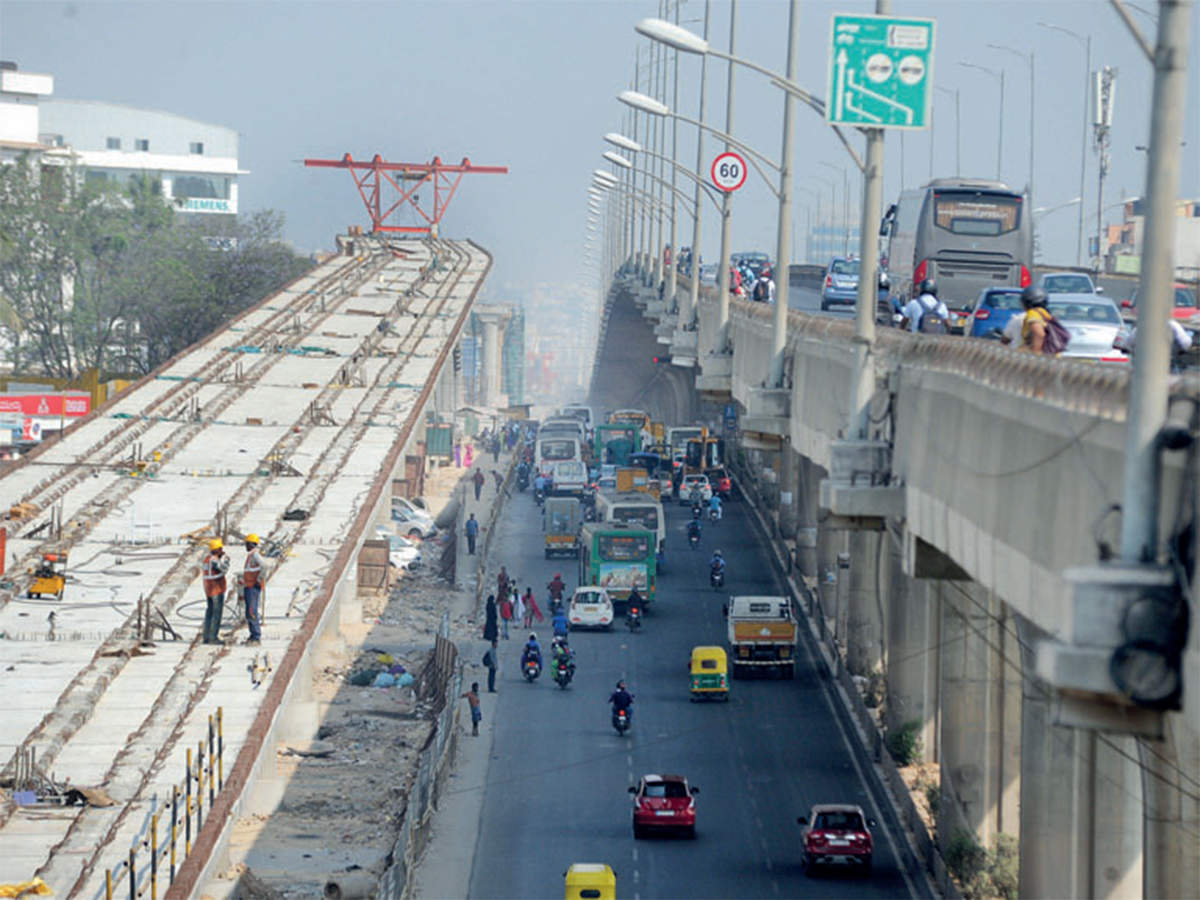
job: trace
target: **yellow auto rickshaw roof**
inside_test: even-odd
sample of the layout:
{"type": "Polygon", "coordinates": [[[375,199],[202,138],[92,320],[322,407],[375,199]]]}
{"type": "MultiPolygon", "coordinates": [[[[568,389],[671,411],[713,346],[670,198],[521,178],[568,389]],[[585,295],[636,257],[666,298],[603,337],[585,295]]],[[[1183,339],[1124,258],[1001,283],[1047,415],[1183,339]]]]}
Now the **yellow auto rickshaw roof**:
{"type": "Polygon", "coordinates": [[[726,658],[726,652],[723,647],[715,646],[702,645],[693,647],[691,653],[692,659],[696,659],[715,658],[723,660],[726,658]]]}

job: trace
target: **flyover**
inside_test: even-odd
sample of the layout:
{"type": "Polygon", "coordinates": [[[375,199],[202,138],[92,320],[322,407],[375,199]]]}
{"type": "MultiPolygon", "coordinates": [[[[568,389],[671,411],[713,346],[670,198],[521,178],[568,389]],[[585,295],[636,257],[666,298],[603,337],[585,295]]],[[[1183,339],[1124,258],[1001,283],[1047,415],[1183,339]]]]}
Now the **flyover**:
{"type": "MultiPolygon", "coordinates": [[[[1143,892],[1143,841],[1167,840],[1171,884],[1196,886],[1200,801],[1192,787],[1200,773],[1200,653],[1194,629],[1183,660],[1185,710],[1163,713],[1120,701],[1108,670],[1118,624],[1113,607],[1077,589],[1082,575],[1067,571],[1095,565],[1116,541],[1116,503],[1121,496],[1127,373],[1123,370],[1033,356],[981,341],[882,330],[875,342],[871,441],[846,442],[856,346],[852,321],[790,312],[784,389],[770,386],[771,310],[762,304],[731,302],[728,353],[716,346],[718,305],[710,290],[703,293],[695,327],[681,329],[670,306],[629,272],[617,276],[607,307],[611,322],[641,313],[645,330],[693,386],[692,407],[719,429],[728,402],[737,413],[735,465],[747,495],[755,498],[770,520],[781,556],[799,577],[814,623],[862,685],[885,733],[916,727],[924,759],[940,768],[938,835],[944,851],[961,831],[987,846],[1000,834],[1019,840],[1020,893],[1033,896],[1131,896],[1143,892]],[[1144,830],[1143,816],[1166,827],[1144,830]]],[[[1164,453],[1162,535],[1167,536],[1186,512],[1195,456],[1164,453]]],[[[1174,382],[1173,398],[1195,398],[1200,387],[1194,377],[1174,382]]],[[[650,373],[656,382],[680,390],[675,376],[650,373]]],[[[1172,402],[1181,422],[1192,412],[1187,402],[1172,402]]],[[[612,354],[611,337],[598,350],[600,361],[612,354]]]]}
{"type": "MultiPolygon", "coordinates": [[[[0,476],[9,505],[9,579],[0,599],[0,663],[5,673],[4,777],[33,795],[0,811],[0,882],[21,882],[37,874],[60,896],[104,897],[108,873],[150,896],[150,844],[156,844],[157,889],[189,892],[237,814],[271,809],[280,787],[271,780],[276,740],[289,733],[308,736],[316,729],[317,707],[305,693],[314,639],[361,614],[358,565],[365,543],[389,519],[394,483],[423,471],[426,414],[452,415],[458,404],[457,376],[449,358],[492,261],[489,253],[468,241],[384,239],[354,235],[338,238],[341,252],[180,355],[0,476]],[[201,644],[198,633],[204,610],[198,567],[211,537],[224,537],[240,572],[242,536],[261,534],[268,570],[262,646],[201,644]],[[48,552],[69,560],[65,594],[59,600],[27,597],[28,570],[48,552]],[[81,806],[41,802],[73,787],[103,788],[81,806]]],[[[234,638],[245,637],[245,624],[231,595],[225,618],[234,638]]]]}

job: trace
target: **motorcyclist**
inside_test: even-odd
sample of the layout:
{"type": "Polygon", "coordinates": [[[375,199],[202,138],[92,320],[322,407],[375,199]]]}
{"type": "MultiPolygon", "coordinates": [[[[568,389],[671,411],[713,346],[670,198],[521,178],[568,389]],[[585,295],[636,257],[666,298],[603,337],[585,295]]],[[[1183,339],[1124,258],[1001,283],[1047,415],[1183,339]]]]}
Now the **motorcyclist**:
{"type": "Polygon", "coordinates": [[[619,711],[625,709],[628,721],[632,723],[632,704],[634,700],[634,696],[628,691],[624,680],[621,680],[616,683],[616,690],[610,695],[609,702],[612,707],[612,711],[613,719],[615,720],[619,711]]]}
{"type": "Polygon", "coordinates": [[[627,600],[626,611],[626,620],[632,620],[636,614],[640,616],[643,603],[643,599],[635,585],[631,590],[627,600]]]}
{"type": "Polygon", "coordinates": [[[709,507],[710,513],[715,513],[715,519],[719,521],[722,517],[722,503],[719,495],[714,492],[709,502],[709,507]]]}
{"type": "Polygon", "coordinates": [[[703,501],[703,497],[701,489],[697,486],[693,486],[690,490],[689,495],[689,502],[694,507],[702,505],[703,501]]]}
{"type": "Polygon", "coordinates": [[[517,473],[518,480],[527,482],[529,474],[529,464],[523,460],[518,464],[517,473]]]}
{"type": "Polygon", "coordinates": [[[569,630],[569,624],[566,614],[561,605],[558,605],[552,618],[552,624],[555,640],[564,639],[569,630]]]}
{"type": "Polygon", "coordinates": [[[553,604],[561,604],[566,585],[562,578],[561,573],[555,573],[552,580],[547,585],[547,586],[553,604]]]}
{"type": "Polygon", "coordinates": [[[535,661],[540,669],[543,664],[543,660],[539,642],[535,633],[531,632],[528,640],[523,649],[521,659],[522,670],[531,659],[535,661]]]}
{"type": "Polygon", "coordinates": [[[693,518],[688,523],[687,534],[690,541],[693,537],[698,540],[699,540],[702,534],[702,526],[698,519],[693,518]]]}
{"type": "Polygon", "coordinates": [[[553,665],[557,666],[561,661],[566,663],[568,670],[573,676],[575,669],[574,652],[569,646],[566,636],[557,636],[553,639],[551,648],[553,665]]]}
{"type": "Polygon", "coordinates": [[[710,561],[710,569],[713,576],[719,575],[723,576],[725,571],[726,564],[720,549],[716,549],[710,561]]]}
{"type": "Polygon", "coordinates": [[[536,491],[544,494],[547,487],[547,478],[539,471],[534,480],[534,487],[536,491]]]}

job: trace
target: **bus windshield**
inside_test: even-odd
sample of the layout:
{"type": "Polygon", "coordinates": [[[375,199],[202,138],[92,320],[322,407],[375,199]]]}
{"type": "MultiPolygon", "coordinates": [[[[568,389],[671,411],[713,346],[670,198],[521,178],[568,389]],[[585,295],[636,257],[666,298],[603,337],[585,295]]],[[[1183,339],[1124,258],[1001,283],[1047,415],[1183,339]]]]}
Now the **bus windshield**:
{"type": "Polygon", "coordinates": [[[612,509],[611,514],[612,521],[636,525],[650,531],[658,531],[658,519],[657,508],[653,506],[617,506],[612,509]]]}
{"type": "Polygon", "coordinates": [[[576,458],[576,443],[571,440],[543,440],[540,446],[540,455],[543,460],[554,461],[572,460],[576,458]]]}
{"type": "Polygon", "coordinates": [[[597,556],[603,561],[636,561],[646,559],[650,551],[649,537],[645,535],[617,535],[603,534],[598,536],[597,545],[597,556]]]}
{"type": "Polygon", "coordinates": [[[934,194],[935,210],[934,220],[937,227],[955,234],[979,236],[996,236],[1014,231],[1020,226],[1021,198],[1014,195],[982,193],[971,191],[957,192],[940,192],[934,194]]]}

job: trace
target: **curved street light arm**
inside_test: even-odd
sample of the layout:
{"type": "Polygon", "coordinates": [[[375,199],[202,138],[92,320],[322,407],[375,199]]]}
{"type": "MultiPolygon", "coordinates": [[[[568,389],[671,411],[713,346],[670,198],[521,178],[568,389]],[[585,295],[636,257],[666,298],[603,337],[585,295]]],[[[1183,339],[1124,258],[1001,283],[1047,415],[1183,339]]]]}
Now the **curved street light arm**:
{"type": "MultiPolygon", "coordinates": [[[[667,156],[647,150],[642,150],[643,155],[663,160],[674,167],[678,172],[697,184],[704,189],[713,198],[724,197],[724,192],[720,191],[693,171],[676,162],[667,156]]],[[[722,208],[717,204],[718,212],[722,208]]]]}
{"type": "MultiPolygon", "coordinates": [[[[668,191],[672,191],[679,199],[686,203],[691,203],[694,209],[695,205],[693,200],[677,188],[673,188],[668,180],[662,179],[650,172],[643,171],[647,176],[665,186],[668,191]]],[[[719,201],[709,193],[704,194],[713,203],[715,208],[720,212],[721,208],[719,201]]],[[[717,190],[707,185],[702,182],[697,180],[701,187],[705,187],[712,191],[717,190]]],[[[686,170],[680,169],[691,177],[692,173],[686,170]]],[[[658,156],[658,154],[652,154],[646,151],[646,155],[658,156]]]]}
{"type": "MultiPolygon", "coordinates": [[[[620,191],[632,195],[633,201],[643,205],[659,216],[664,215],[667,208],[666,204],[660,203],[654,195],[648,192],[622,183],[619,183],[605,190],[620,191]]],[[[694,203],[688,197],[680,192],[676,191],[677,198],[685,205],[685,212],[694,217],[695,213],[694,203]]]]}
{"type": "Polygon", "coordinates": [[[747,155],[749,164],[752,166],[775,196],[779,197],[778,189],[759,165],[759,161],[776,172],[780,172],[780,166],[768,157],[747,145],[735,137],[697,120],[678,113],[670,112],[667,115],[676,117],[680,121],[696,126],[738,149],[747,155]]]}

